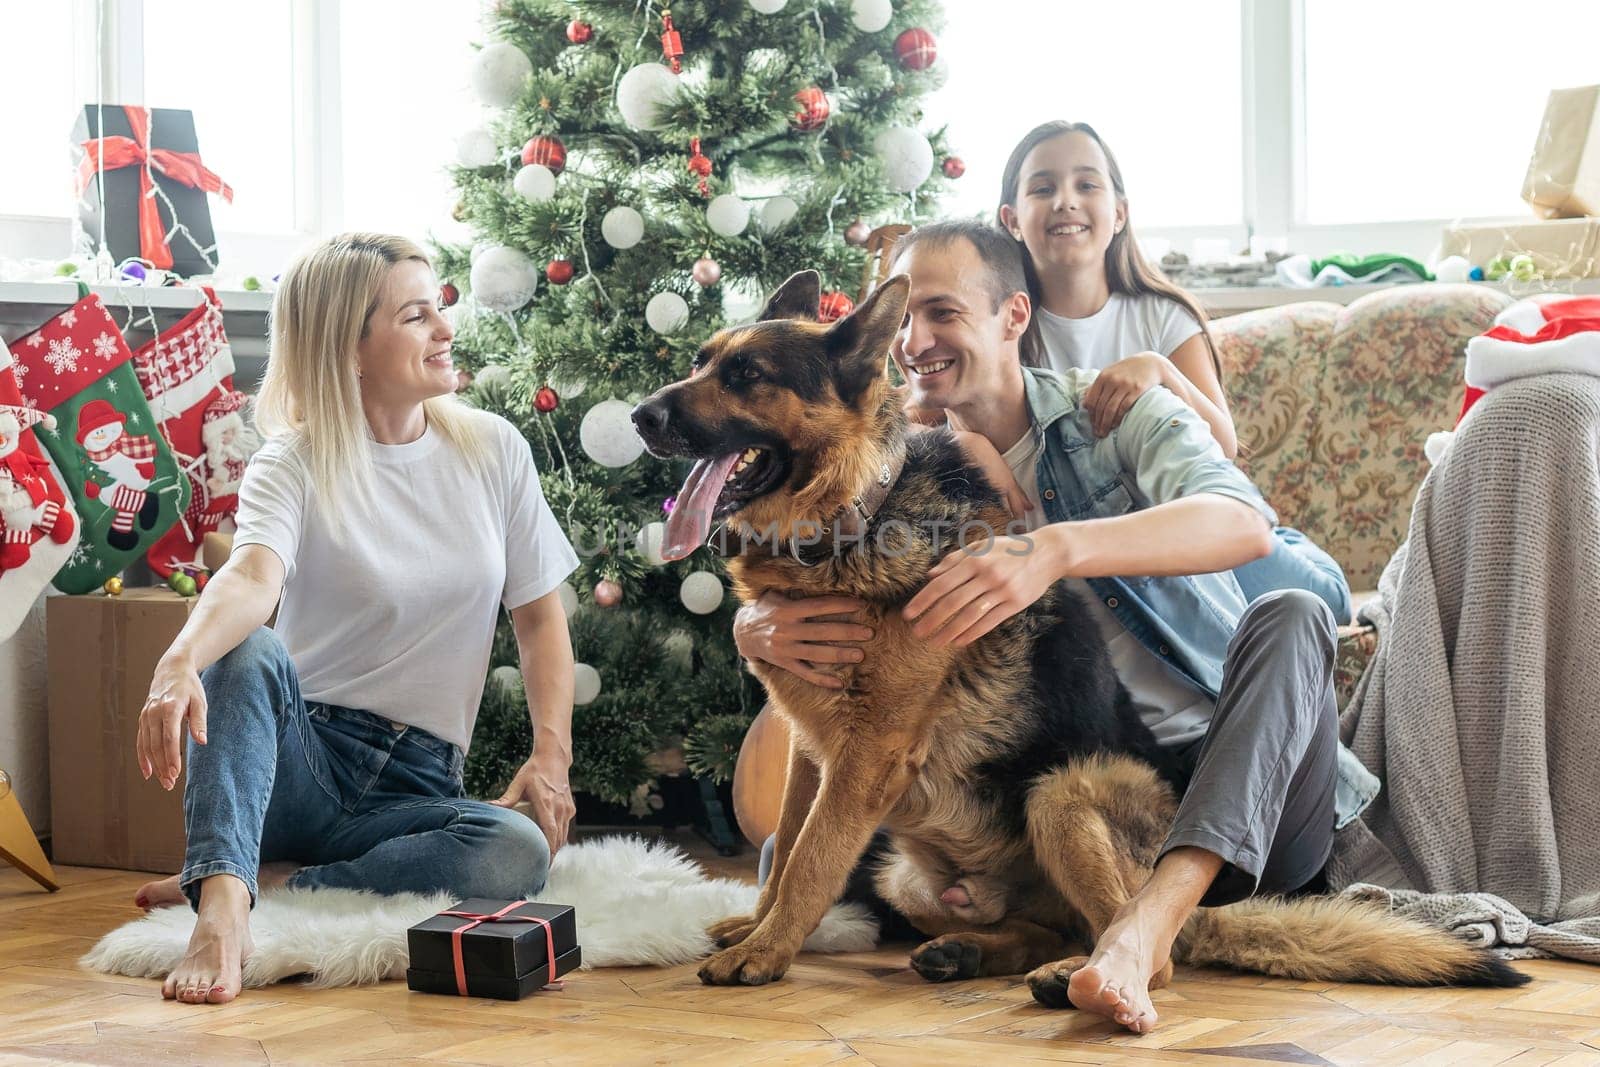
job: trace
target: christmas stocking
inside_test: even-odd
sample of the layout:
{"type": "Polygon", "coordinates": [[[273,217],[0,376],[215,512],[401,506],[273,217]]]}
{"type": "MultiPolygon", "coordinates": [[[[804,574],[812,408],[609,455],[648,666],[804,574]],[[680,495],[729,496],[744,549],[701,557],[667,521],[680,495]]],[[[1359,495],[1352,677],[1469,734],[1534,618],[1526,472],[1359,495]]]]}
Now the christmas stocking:
{"type": "Polygon", "coordinates": [[[135,370],[153,415],[188,482],[191,502],[178,522],[148,549],[146,560],[153,571],[165,578],[179,565],[198,560],[203,536],[231,523],[244,467],[259,441],[241,413],[244,397],[232,388],[233,361],[224,330],[221,306],[212,290],[204,288],[205,301],[173,327],[133,352],[135,370]]]}
{"type": "Polygon", "coordinates": [[[38,445],[31,427],[39,423],[53,427],[54,419],[24,404],[15,376],[13,360],[5,345],[0,341],[0,644],[9,639],[38,597],[79,544],[78,520],[38,445]]]}
{"type": "Polygon", "coordinates": [[[135,373],[130,352],[119,329],[98,298],[80,284],[81,300],[13,345],[18,382],[28,403],[54,416],[55,429],[42,429],[41,441],[55,463],[74,502],[83,527],[81,543],[53,581],[65,593],[89,592],[125,567],[171,527],[189,503],[189,486],[159,434],[135,373]]]}

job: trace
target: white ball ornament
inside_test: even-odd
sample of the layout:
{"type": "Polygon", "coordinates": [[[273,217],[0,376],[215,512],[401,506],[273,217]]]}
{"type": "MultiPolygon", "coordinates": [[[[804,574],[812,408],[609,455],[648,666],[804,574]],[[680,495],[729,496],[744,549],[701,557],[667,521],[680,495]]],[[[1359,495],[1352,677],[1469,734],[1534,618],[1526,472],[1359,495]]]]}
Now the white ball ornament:
{"type": "Polygon", "coordinates": [[[666,528],[663,522],[653,522],[645,525],[638,532],[635,539],[635,547],[640,556],[651,566],[662,566],[667,562],[662,553],[666,528]]]}
{"type": "Polygon", "coordinates": [[[482,368],[474,377],[474,382],[480,386],[491,387],[508,387],[511,381],[511,374],[509,369],[501,364],[491,364],[482,368]]]}
{"type": "Polygon", "coordinates": [[[570,619],[576,611],[579,603],[576,589],[568,582],[564,581],[557,586],[558,600],[566,618],[570,619]]]}
{"type": "Polygon", "coordinates": [[[657,294],[648,301],[645,311],[646,321],[650,328],[663,335],[669,335],[677,332],[687,325],[689,318],[689,310],[686,301],[677,293],[669,291],[657,294]]]}
{"type": "Polygon", "coordinates": [[[709,227],[717,234],[724,237],[732,237],[741,233],[747,225],[750,217],[750,207],[748,203],[734,194],[721,194],[711,200],[706,209],[706,216],[709,227]]]}
{"type": "Polygon", "coordinates": [[[748,0],[750,7],[758,13],[763,14],[775,14],[786,6],[787,0],[748,0]]]}
{"type": "Polygon", "coordinates": [[[601,690],[601,679],[598,671],[589,664],[580,662],[574,664],[574,704],[580,706],[589,704],[598,697],[601,690]]]}
{"type": "Polygon", "coordinates": [[[644,219],[636,209],[625,205],[614,207],[609,210],[602,219],[601,226],[602,237],[608,245],[619,250],[629,249],[638,244],[644,234],[644,219]]]}
{"type": "Polygon", "coordinates": [[[496,245],[483,251],[472,264],[469,277],[472,294],[478,303],[492,312],[509,313],[527,304],[536,291],[539,271],[528,257],[519,251],[503,245],[496,245]]]}
{"type": "Polygon", "coordinates": [[[852,20],[856,28],[863,33],[875,33],[885,28],[893,18],[893,10],[890,0],[851,0],[852,20]]]}
{"type": "Polygon", "coordinates": [[[484,104],[493,107],[507,107],[519,98],[533,70],[532,62],[520,49],[506,42],[497,42],[484,46],[474,59],[470,74],[470,82],[475,93],[484,104]]]}
{"type": "Polygon", "coordinates": [[[1464,282],[1469,280],[1471,265],[1467,259],[1458,255],[1453,255],[1442,258],[1432,269],[1437,281],[1444,282],[1464,282]]]}
{"type": "Polygon", "coordinates": [[[632,407],[623,400],[609,399],[595,404],[585,414],[580,424],[580,442],[586,454],[598,464],[608,467],[622,467],[636,460],[644,450],[644,444],[634,429],[631,419],[632,407]]]}
{"type": "Polygon", "coordinates": [[[932,148],[926,137],[914,128],[898,126],[888,128],[879,134],[874,143],[876,152],[883,164],[888,185],[894,192],[909,193],[918,188],[930,175],[934,163],[932,148]]]}
{"type": "Polygon", "coordinates": [[[698,571],[686,576],[680,587],[680,600],[688,610],[696,614],[708,614],[719,608],[724,596],[724,589],[719,577],[708,571],[698,571]]]}
{"type": "Polygon", "coordinates": [[[513,697],[524,687],[521,672],[516,666],[504,665],[494,668],[490,673],[491,684],[503,695],[507,697],[513,697]]]}
{"type": "Polygon", "coordinates": [[[474,127],[464,131],[456,138],[456,161],[460,166],[474,168],[492,165],[499,159],[498,146],[490,133],[482,128],[474,127]]]}
{"type": "Polygon", "coordinates": [[[760,209],[759,224],[763,232],[770,234],[780,230],[795,218],[799,210],[798,202],[787,196],[779,195],[768,199],[760,209]]]}
{"type": "Polygon", "coordinates": [[[556,180],[554,173],[548,168],[539,164],[529,164],[519,169],[513,180],[513,187],[516,193],[528,200],[537,202],[549,200],[555,194],[556,180]]]}
{"type": "Polygon", "coordinates": [[[661,129],[668,123],[664,110],[678,90],[678,76],[663,64],[652,62],[637,65],[624,74],[618,83],[616,94],[616,104],[625,122],[635,130],[648,131],[661,129]]]}

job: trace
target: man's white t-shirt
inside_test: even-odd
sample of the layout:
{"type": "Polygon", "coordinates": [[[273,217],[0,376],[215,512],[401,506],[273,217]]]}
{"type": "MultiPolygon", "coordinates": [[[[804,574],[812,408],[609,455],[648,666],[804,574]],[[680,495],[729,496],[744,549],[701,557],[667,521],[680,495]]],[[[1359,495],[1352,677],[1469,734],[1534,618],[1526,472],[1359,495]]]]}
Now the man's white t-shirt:
{"type": "Polygon", "coordinates": [[[1040,308],[1036,312],[1049,367],[1059,372],[1072,368],[1102,370],[1127,357],[1150,350],[1169,358],[1179,346],[1200,332],[1200,325],[1189,312],[1173,300],[1153,294],[1130,295],[1114,292],[1100,311],[1083,318],[1066,318],[1040,308]]]}
{"type": "Polygon", "coordinates": [[[471,739],[500,607],[515,609],[552,591],[577,566],[576,554],[545,501],[528,443],[508,421],[486,412],[470,412],[471,426],[484,436],[488,461],[481,475],[430,425],[415,442],[387,446],[371,441],[375,494],[370,515],[352,503],[345,508],[344,540],[337,541],[312,486],[303,446],[295,435],[270,439],[251,460],[240,489],[234,545],[262,544],[282,559],[286,576],[275,628],[296,667],[304,700],[366,710],[397,723],[422,728],[466,750],[471,739]]]}
{"type": "MultiPolygon", "coordinates": [[[[1165,664],[1132,635],[1085,580],[1071,577],[1064,582],[1085,604],[1106,643],[1118,677],[1129,692],[1143,722],[1163,746],[1183,746],[1204,736],[1215,709],[1211,697],[1165,664]]],[[[1002,455],[1033,506],[1027,517],[1030,533],[1047,523],[1038,487],[1037,468],[1041,447],[1040,436],[1031,425],[1026,434],[1002,455]]]]}

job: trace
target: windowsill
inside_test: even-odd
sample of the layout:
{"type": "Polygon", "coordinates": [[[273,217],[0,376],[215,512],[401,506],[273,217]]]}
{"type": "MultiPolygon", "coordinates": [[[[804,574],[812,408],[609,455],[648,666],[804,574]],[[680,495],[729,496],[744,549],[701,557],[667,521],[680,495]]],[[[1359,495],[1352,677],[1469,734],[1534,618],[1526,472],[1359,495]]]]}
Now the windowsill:
{"type": "MultiPolygon", "coordinates": [[[[1390,289],[1442,283],[1412,282],[1385,283],[1299,288],[1276,286],[1237,286],[1198,288],[1188,290],[1202,305],[1209,317],[1217,317],[1300,302],[1329,302],[1346,305],[1363,296],[1390,289]]],[[[1553,279],[1537,282],[1468,282],[1463,284],[1482,285],[1519,298],[1547,292],[1575,295],[1600,295],[1600,278],[1553,279]]]]}

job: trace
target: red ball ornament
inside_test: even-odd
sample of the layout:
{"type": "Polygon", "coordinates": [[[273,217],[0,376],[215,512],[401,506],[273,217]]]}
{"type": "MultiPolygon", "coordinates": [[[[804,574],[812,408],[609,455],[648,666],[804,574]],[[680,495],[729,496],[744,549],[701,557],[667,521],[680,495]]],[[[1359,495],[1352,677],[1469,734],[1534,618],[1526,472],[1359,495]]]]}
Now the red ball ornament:
{"type": "Polygon", "coordinates": [[[958,179],[964,174],[965,168],[964,161],[959,157],[951,156],[944,159],[942,163],[942,170],[946,177],[952,179],[958,179]]]}
{"type": "Polygon", "coordinates": [[[530,139],[522,150],[521,158],[524,165],[538,164],[547,167],[554,175],[559,175],[564,168],[566,160],[566,150],[561,141],[555,137],[540,135],[530,139]]]}
{"type": "Polygon", "coordinates": [[[850,314],[854,308],[854,302],[842,292],[835,290],[830,290],[822,294],[819,303],[818,319],[822,322],[833,322],[850,314]]]}
{"type": "Polygon", "coordinates": [[[554,389],[547,385],[537,390],[534,399],[534,406],[537,411],[547,414],[553,412],[559,406],[559,398],[554,389]]]}
{"type": "Polygon", "coordinates": [[[443,282],[440,287],[440,302],[445,307],[450,307],[455,305],[459,299],[459,291],[454,285],[448,282],[443,282]]]}
{"type": "Polygon", "coordinates": [[[550,283],[556,285],[564,285],[571,281],[574,274],[574,266],[570,260],[556,259],[548,262],[545,273],[550,283]]]}
{"type": "Polygon", "coordinates": [[[622,601],[623,591],[619,584],[609,579],[601,579],[595,586],[593,592],[594,601],[599,607],[606,608],[614,607],[622,601]]]}
{"type": "Polygon", "coordinates": [[[203,591],[210,580],[210,576],[208,572],[201,570],[194,575],[194,580],[196,585],[197,591],[203,591]]]}
{"type": "Polygon", "coordinates": [[[814,131],[822,127],[829,117],[831,110],[830,102],[825,92],[818,87],[812,86],[799,90],[794,96],[801,108],[794,114],[791,120],[793,126],[798,130],[804,132],[814,131]]]}
{"type": "Polygon", "coordinates": [[[571,20],[566,27],[566,34],[570,42],[581,45],[586,43],[592,38],[593,30],[591,25],[580,20],[571,20]]]}
{"type": "Polygon", "coordinates": [[[904,31],[895,40],[893,48],[896,59],[904,69],[911,71],[925,70],[933,65],[937,57],[937,45],[934,36],[927,30],[920,28],[912,28],[904,31]]]}

